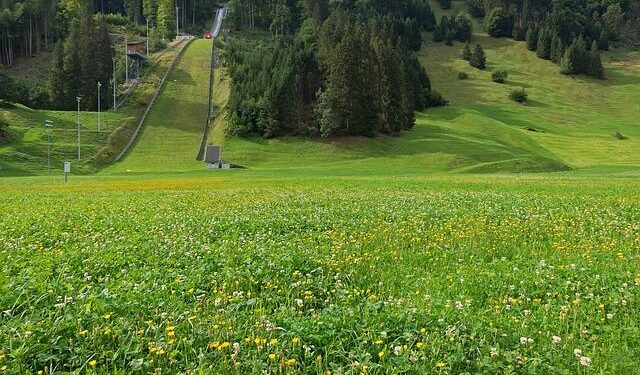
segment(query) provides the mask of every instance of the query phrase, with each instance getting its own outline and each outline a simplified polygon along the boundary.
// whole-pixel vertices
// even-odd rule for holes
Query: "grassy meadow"
[[[352,177],[265,177],[248,170],[217,176],[194,174],[168,176],[76,177],[67,185],[49,178],[3,179],[0,183],[0,341],[0,371],[7,374],[42,373],[303,373],[307,374],[470,373],[635,373],[640,366],[640,329],[638,325],[640,288],[640,184],[633,178],[576,178],[530,175],[514,176]]]

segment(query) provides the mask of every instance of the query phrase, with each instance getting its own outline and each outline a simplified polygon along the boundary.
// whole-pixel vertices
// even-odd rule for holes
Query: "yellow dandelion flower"
[[[425,347],[425,344],[422,342],[418,342],[417,344],[416,342],[416,347],[419,349],[421,349]]]
[[[111,315],[111,313],[107,313],[104,315],[104,319],[106,320],[110,319]]]
[[[216,341],[217,342],[210,343],[209,345],[209,349],[217,349],[219,347],[220,343]]]
[[[286,365],[289,366],[295,366],[297,362],[296,359],[291,358],[286,361]]]
[[[168,345],[170,345],[174,344],[175,340],[173,339],[169,339],[167,342]]]
[[[143,330],[145,329],[139,329],[135,332],[139,335],[143,335],[145,331]]]
[[[268,356],[271,361],[275,361],[277,358],[278,357],[274,354],[272,353],[268,355]]]
[[[385,355],[385,352],[384,351],[380,351],[378,354],[378,357],[382,359]]]
[[[364,365],[362,365],[360,369],[360,373],[362,374],[366,374],[368,371],[368,366]]]
[[[167,336],[170,337],[176,336],[175,335],[174,331],[169,331],[168,333],[167,331]]]
[[[84,336],[88,334],[88,330],[83,330],[78,333],[82,336]],[[0,359],[2,359],[3,358],[0,352]]]
[[[162,349],[160,349],[156,351],[156,355],[158,355],[159,356],[164,354],[166,352]]]
[[[221,343],[219,347],[218,346],[218,350],[223,350],[231,345],[230,343],[225,341],[226,342]]]
[[[294,337],[291,342],[294,345],[298,345],[300,342],[300,338],[298,337]]]
[[[97,365],[97,361],[96,360],[92,360],[88,363],[91,367],[95,367]]]
[[[444,368],[446,365],[447,364],[441,361],[440,361],[436,363],[436,367],[442,369],[440,368]]]
[[[383,340],[378,339],[378,341],[377,339],[374,343],[377,345],[381,345],[383,344]]]
[[[166,331],[169,332],[173,331],[175,330],[175,326],[168,326],[167,328],[166,326]]]

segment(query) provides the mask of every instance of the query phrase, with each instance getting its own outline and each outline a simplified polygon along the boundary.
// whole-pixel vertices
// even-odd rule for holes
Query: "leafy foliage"
[[[528,100],[528,94],[523,87],[520,89],[510,91],[509,98],[512,100],[519,103],[526,103]]]
[[[504,83],[507,81],[508,77],[508,72],[505,70],[497,70],[493,72],[491,77],[493,82],[500,83]]]

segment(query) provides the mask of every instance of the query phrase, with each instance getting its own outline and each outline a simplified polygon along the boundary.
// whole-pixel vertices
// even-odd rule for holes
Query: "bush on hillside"
[[[504,70],[497,70],[492,73],[492,81],[497,83],[501,83],[501,84],[506,82],[508,77],[508,72]]]
[[[518,90],[514,90],[510,92],[509,97],[512,100],[519,103],[526,103],[528,100],[528,95],[524,88],[522,88]]]
[[[465,72],[458,72],[458,79],[463,80],[465,80],[469,78],[468,74]]]

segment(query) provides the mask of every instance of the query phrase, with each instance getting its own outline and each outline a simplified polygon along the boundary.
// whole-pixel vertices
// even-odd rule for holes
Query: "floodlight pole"
[[[81,98],[82,97],[78,96],[76,97],[77,103],[77,157],[79,161],[81,158],[81,137],[80,116],[80,106]]]
[[[116,89],[117,80],[116,73],[116,58],[114,57],[112,58],[113,64],[113,108],[115,111],[116,107],[116,96],[117,98]]]
[[[100,119],[101,113],[100,114],[101,108],[101,103],[100,90],[102,85],[101,82],[98,82],[97,85],[98,98],[98,102],[97,127],[98,133],[100,130],[100,123],[101,117]]]
[[[50,130],[53,126],[53,122],[49,120],[45,120],[45,129],[47,129],[48,141],[48,175],[50,175],[51,171],[51,130]]]

